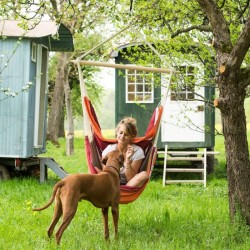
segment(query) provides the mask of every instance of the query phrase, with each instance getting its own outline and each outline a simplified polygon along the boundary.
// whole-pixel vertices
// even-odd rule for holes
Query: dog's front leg
[[[106,208],[102,208],[103,219],[104,227],[104,236],[106,240],[109,239],[109,234],[108,219],[108,207]]]
[[[119,205],[114,205],[116,206],[112,206],[112,213],[114,228],[115,232],[115,236],[117,239],[118,235],[118,228],[119,212]]]

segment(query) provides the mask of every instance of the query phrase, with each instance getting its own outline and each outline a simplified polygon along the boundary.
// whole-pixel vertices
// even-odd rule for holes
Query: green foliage
[[[95,81],[95,74],[101,70],[96,67],[86,66],[82,66],[83,75],[84,77],[84,81],[86,85],[90,99],[96,106],[100,105],[102,97],[103,87]],[[71,89],[71,94],[73,111],[75,117],[82,115],[82,105],[80,87],[80,82],[78,73],[77,68],[72,62],[68,62],[69,78],[69,82]],[[85,52],[90,50],[94,46],[100,43],[102,36],[95,32],[88,36],[84,36],[84,33],[76,33],[74,36],[74,41],[75,51],[71,54],[71,58],[79,56]],[[54,83],[56,75],[56,70],[58,62],[58,58],[59,54],[57,53],[53,53],[50,59],[49,75],[50,83],[50,95],[52,92],[54,87]],[[102,55],[102,50],[98,50],[88,56],[88,60],[95,60]]]
[[[154,45],[159,52],[165,56],[166,67],[177,67],[182,62],[191,60],[191,62],[199,62],[199,64],[205,66],[205,75],[200,78],[198,83],[202,86],[210,84],[214,87],[214,82],[213,78],[215,70],[215,52],[212,45],[213,35],[207,16],[203,13],[197,1],[187,1],[173,0],[167,1],[163,0],[157,1],[150,1],[140,0],[138,1],[133,1],[133,11],[130,16],[131,26],[130,32],[131,38],[135,43],[139,41],[145,44],[142,38],[146,37],[147,41]],[[249,6],[247,1],[216,1],[217,6],[222,12],[230,30],[232,45],[239,39],[239,35],[242,31],[246,20],[249,15]],[[155,63],[158,56],[152,53],[146,53],[143,59],[144,64]],[[127,16],[123,14],[127,9],[127,5],[124,5],[119,12],[123,19],[126,24]],[[246,56],[242,67],[245,67],[249,62],[249,56]],[[132,58],[137,59],[137,53],[135,51]],[[140,48],[137,49],[138,53]]]

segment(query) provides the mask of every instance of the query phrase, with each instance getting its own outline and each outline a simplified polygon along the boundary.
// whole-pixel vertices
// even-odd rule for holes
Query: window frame
[[[34,42],[32,42],[31,47],[31,61],[36,62],[37,60],[37,44]]]
[[[125,69],[125,87],[126,103],[154,103],[154,74],[150,72],[146,72],[142,70]],[[130,98],[129,95],[134,95],[134,99]],[[149,79],[147,79],[147,76],[149,76]]]
[[[181,71],[181,78],[178,79],[177,82],[176,82],[173,79],[172,83],[174,86],[175,82],[178,86],[174,89],[170,88],[170,100],[173,101],[194,101],[195,99],[196,94],[195,93],[195,87],[198,80],[198,72],[199,70],[197,65],[193,64],[194,65],[187,64],[183,64],[180,66],[178,66],[176,70]],[[187,83],[184,78],[188,77],[192,77],[192,85],[188,90]],[[183,74],[183,71],[179,69],[181,68],[184,68],[185,66],[185,71]],[[192,71],[187,70],[189,69],[192,69]],[[193,97],[189,98],[189,96],[190,95]],[[177,90],[178,92],[175,91]],[[184,85],[184,89],[183,87]]]

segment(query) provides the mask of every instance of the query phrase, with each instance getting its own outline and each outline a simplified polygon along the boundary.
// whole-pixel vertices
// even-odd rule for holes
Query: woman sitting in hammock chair
[[[106,147],[102,153],[102,158],[108,153],[112,151],[117,149],[124,154],[124,165],[122,169],[121,167],[120,174],[120,184],[129,186],[134,187],[140,187],[147,181],[149,177],[147,172],[143,171],[139,172],[142,162],[145,157],[143,149],[135,144],[132,144],[132,139],[136,137],[137,133],[136,120],[130,117],[128,117],[121,120],[118,124],[116,128],[116,132],[117,144],[111,144]],[[97,172],[100,172],[99,168]]]

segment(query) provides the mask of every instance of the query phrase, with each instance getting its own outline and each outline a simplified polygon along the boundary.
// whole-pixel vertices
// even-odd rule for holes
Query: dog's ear
[[[118,156],[118,160],[120,164],[123,164],[124,162],[124,155],[123,154],[119,154]]]
[[[107,157],[106,155],[103,159],[102,157],[101,163],[105,165],[106,165],[108,157],[107,159]]]

